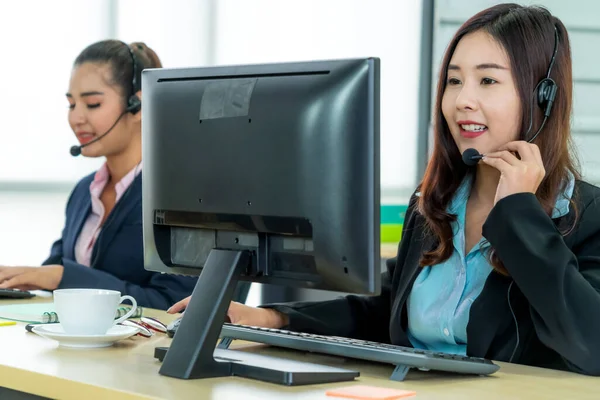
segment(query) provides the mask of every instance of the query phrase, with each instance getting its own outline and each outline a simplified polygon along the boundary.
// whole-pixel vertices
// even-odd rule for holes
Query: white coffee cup
[[[125,320],[134,314],[137,307],[137,303],[134,298],[128,295],[122,296],[119,291],[98,289],[60,289],[53,292],[55,309],[58,315],[59,321],[65,333],[77,335],[104,335],[113,326]],[[115,319],[117,308],[126,299],[130,300],[133,305],[130,311],[120,318]]]

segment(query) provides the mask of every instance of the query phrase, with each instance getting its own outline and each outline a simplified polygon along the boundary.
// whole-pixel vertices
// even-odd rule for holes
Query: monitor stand
[[[239,276],[245,272],[250,263],[250,255],[248,251],[219,250],[212,249],[201,273],[177,331],[169,348],[156,348],[155,357],[162,359],[163,363],[159,371],[161,375],[184,379],[208,378],[228,376],[232,375],[267,381],[284,385],[299,385],[350,381],[359,376],[359,372],[313,364],[286,360],[231,350],[215,349]]]

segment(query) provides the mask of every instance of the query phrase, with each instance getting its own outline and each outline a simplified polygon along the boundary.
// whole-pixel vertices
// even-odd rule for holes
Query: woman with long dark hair
[[[441,67],[435,105],[435,144],[424,178],[409,203],[397,257],[389,262],[379,297],[348,296],[331,301],[282,304],[253,308],[232,302],[227,315],[232,323],[294,330],[377,341],[399,345],[600,375],[600,189],[581,180],[571,149],[572,65],[568,33],[561,21],[542,8],[503,3],[480,12],[463,24],[450,42]],[[187,303],[186,299],[170,308],[172,313],[182,310]]]

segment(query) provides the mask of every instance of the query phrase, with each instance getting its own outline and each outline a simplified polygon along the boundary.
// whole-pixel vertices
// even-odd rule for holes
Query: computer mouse
[[[166,332],[168,337],[174,337],[175,333],[178,328],[183,317],[180,317],[178,318],[167,325],[167,330]]]

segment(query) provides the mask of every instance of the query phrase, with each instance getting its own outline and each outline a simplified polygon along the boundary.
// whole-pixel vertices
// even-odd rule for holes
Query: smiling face
[[[519,96],[512,73],[508,56],[500,44],[489,34],[480,30],[466,35],[459,41],[448,66],[446,87],[442,99],[442,112],[456,145],[461,153],[468,148],[474,148],[484,154],[495,150],[506,143],[518,139],[522,111]]]
[[[66,96],[69,103],[69,113],[68,117],[69,123],[80,144],[86,144],[108,131],[124,110],[123,95],[117,86],[109,84],[111,75],[110,65],[87,62],[74,67],[69,84],[69,90]],[[126,150],[131,144],[136,132],[134,125],[136,117],[126,113],[106,136],[82,149],[82,155],[90,157],[108,156],[120,154]]]

